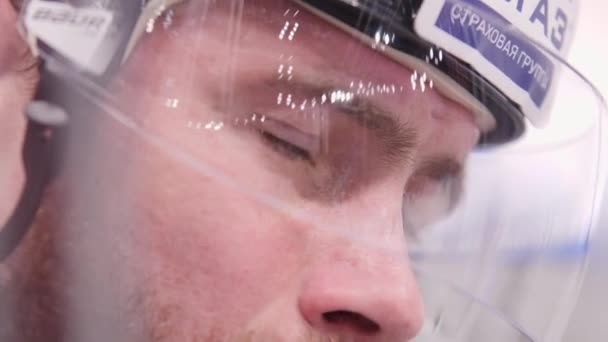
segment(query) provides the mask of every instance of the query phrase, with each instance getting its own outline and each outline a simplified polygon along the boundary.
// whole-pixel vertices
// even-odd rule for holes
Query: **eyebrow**
[[[450,178],[457,177],[461,177],[463,171],[463,167],[461,163],[453,158],[449,156],[440,156],[438,157],[432,157],[427,159],[423,161],[417,171],[423,174],[429,178],[438,181],[444,181]]]
[[[322,96],[326,96],[329,105],[334,107],[361,126],[373,132],[385,144],[385,159],[392,164],[404,160],[411,161],[413,153],[417,140],[417,130],[409,124],[398,119],[399,115],[386,110],[375,103],[355,94],[346,86],[336,85],[335,82],[320,80],[313,80],[300,77],[294,77],[290,81],[274,79],[268,80],[267,84],[276,87],[284,86],[297,92],[321,99]],[[336,92],[349,93],[352,97],[347,101],[330,101],[331,95]]]
[[[331,97],[331,93],[338,91],[353,93],[351,101],[329,103],[360,125],[375,133],[385,146],[385,157],[390,165],[403,161],[412,162],[414,150],[417,144],[418,134],[416,128],[408,123],[398,119],[400,115],[386,110],[375,103],[355,94],[346,86],[338,85],[333,81],[328,81],[308,75],[304,76],[299,75],[294,77],[289,81],[277,79],[268,80],[267,84],[277,87],[283,86],[308,96],[317,97],[324,95]],[[418,176],[423,176],[441,184],[449,198],[449,210],[453,209],[463,194],[463,174],[464,167],[462,162],[449,155],[440,155],[423,159],[415,172]]]
[[[404,160],[411,161],[417,138],[417,132],[413,126],[399,121],[394,114],[385,111],[371,102],[356,97],[352,103],[340,104],[337,105],[342,111],[362,126],[374,132],[385,144],[385,155],[388,162],[394,162]]]
[[[263,83],[268,86],[281,89],[286,88],[297,94],[304,95],[307,99],[316,98],[318,102],[323,95],[330,97],[333,91],[349,92],[354,95],[350,101],[329,103],[358,124],[374,133],[385,145],[385,157],[390,164],[395,164],[402,161],[413,162],[413,153],[417,145],[418,133],[413,125],[398,119],[399,115],[384,109],[374,102],[356,95],[346,86],[337,84],[333,81],[326,81],[308,74],[303,77],[302,75],[294,76],[290,80],[280,79],[268,79]],[[452,211],[462,196],[464,167],[462,162],[446,154],[424,158],[414,172],[417,176],[425,177],[440,184],[449,202],[446,214]]]
[[[432,157],[422,162],[420,167],[416,170],[414,174],[421,177],[426,177],[438,183],[442,186],[445,197],[446,195],[449,202],[447,210],[450,211],[456,206],[463,194],[463,188],[464,168],[463,163],[449,156],[439,156],[437,157]]]

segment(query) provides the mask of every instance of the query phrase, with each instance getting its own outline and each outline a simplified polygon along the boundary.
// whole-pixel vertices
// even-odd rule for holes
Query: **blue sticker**
[[[436,21],[435,26],[476,50],[488,61],[500,70],[517,85],[528,93],[535,105],[540,108],[544,101],[548,92],[554,72],[554,65],[541,50],[530,42],[503,17],[479,0],[448,0],[444,5]]]

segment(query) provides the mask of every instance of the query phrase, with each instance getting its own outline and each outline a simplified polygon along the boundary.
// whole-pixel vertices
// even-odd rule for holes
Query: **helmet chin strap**
[[[26,177],[26,181],[15,209],[0,231],[0,263],[9,257],[23,239],[31,226],[47,186],[57,173],[60,165],[64,133],[68,123],[68,116],[65,110],[53,102],[51,94],[57,91],[50,88],[59,86],[50,73],[45,71],[44,67],[40,67],[41,79],[38,89],[33,101],[26,108],[26,116],[28,121],[22,151],[22,158]]]

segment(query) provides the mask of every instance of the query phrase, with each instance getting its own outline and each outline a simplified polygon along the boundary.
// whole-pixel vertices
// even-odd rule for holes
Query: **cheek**
[[[135,198],[138,203],[137,239],[142,255],[141,273],[147,279],[153,279],[155,286],[162,289],[162,296],[178,298],[182,305],[212,312],[224,311],[251,315],[286,289],[293,288],[306,257],[306,238],[305,229],[283,215],[233,189],[223,186],[210,177],[202,176],[186,166],[144,149],[139,155],[137,163],[139,184]],[[256,174],[253,169],[249,176],[256,179],[264,178],[262,174]],[[231,162],[232,168],[248,167]]]

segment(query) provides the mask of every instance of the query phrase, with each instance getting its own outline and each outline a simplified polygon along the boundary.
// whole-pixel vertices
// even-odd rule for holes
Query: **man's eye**
[[[309,151],[285,140],[279,138],[271,133],[266,131],[260,130],[259,132],[263,139],[269,144],[272,149],[286,157],[293,160],[302,160],[312,162],[312,158]]]
[[[268,116],[264,116],[264,120],[257,120],[249,125],[255,129],[266,144],[275,151],[285,157],[292,160],[300,160],[313,162],[315,155],[318,151],[319,139],[317,135],[305,132],[302,128],[298,127],[279,119]]]

